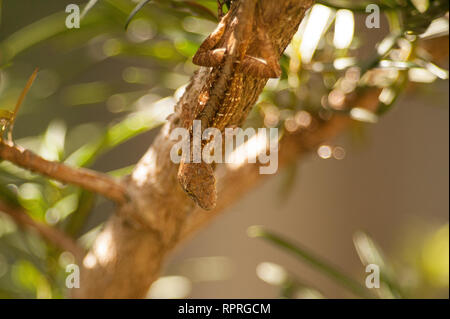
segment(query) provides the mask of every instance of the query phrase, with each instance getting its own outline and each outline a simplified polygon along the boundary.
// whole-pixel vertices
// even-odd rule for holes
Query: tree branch
[[[179,120],[181,105],[194,106],[201,90],[210,79],[211,73],[210,68],[200,68],[192,80],[176,107],[176,112],[162,129],[150,148],[137,165],[131,176],[126,182],[130,197],[130,201],[120,207],[107,223],[84,260],[81,275],[81,287],[74,292],[74,297],[91,298],[143,298],[151,284],[157,277],[166,256],[183,237],[183,229],[191,216],[197,213],[206,215],[212,213],[197,210],[193,202],[182,190],[176,177],[178,166],[170,161],[170,151],[175,142],[169,138],[171,130],[180,126]],[[312,4],[313,0],[260,0],[268,35],[274,41],[273,47],[280,56],[297,30],[306,11]],[[245,74],[239,108],[239,112],[230,120],[235,124],[242,124],[268,80],[255,78]]]
[[[49,161],[30,151],[22,148],[16,145],[10,145],[0,140],[0,158],[7,160],[16,165],[26,169],[49,177],[62,182],[76,185],[90,191],[98,193],[120,204],[125,202],[127,198],[126,191],[122,184],[117,182],[107,175],[83,168],[73,168],[59,162]]]
[[[218,180],[218,200],[216,208],[212,211],[206,212],[195,206],[182,191],[176,180],[177,165],[170,162],[169,155],[173,143],[169,138],[170,131],[177,126],[178,116],[176,113],[163,128],[151,147],[138,164],[128,182],[133,201],[122,207],[109,221],[84,261],[80,289],[76,291],[74,297],[93,298],[139,298],[144,296],[152,282],[156,279],[167,254],[178,244],[198,230],[264,180],[269,175],[259,175],[258,164],[246,164],[236,169],[223,165],[219,165],[215,174]],[[279,166],[281,168],[314,150],[322,143],[330,141],[350,126],[353,120],[347,115],[337,113],[326,121],[314,117],[309,127],[284,136],[280,143]],[[379,105],[380,88],[372,87],[349,94],[346,98],[346,108],[359,107],[375,113]],[[190,84],[177,106],[195,101],[202,86],[208,78],[208,71],[202,68],[192,79]],[[243,101],[245,105],[251,106],[262,88],[257,80],[249,78],[245,82]],[[290,17],[274,10],[279,19],[270,26],[276,29],[286,30],[285,36],[289,39],[293,31],[281,23]],[[289,0],[275,2],[281,7],[293,5]]]
[[[260,163],[249,163],[249,161],[243,161],[247,164],[234,168],[223,164],[215,174],[221,177],[218,183],[219,195],[219,201],[216,209],[206,214],[201,209],[197,208],[194,210],[183,226],[180,237],[184,239],[202,227],[242,197],[250,190],[258,184],[270,177],[270,175],[261,175],[259,172]],[[278,158],[279,170],[297,160],[312,151],[325,142],[329,142],[335,138],[342,132],[347,129],[352,122],[352,120],[349,116],[341,114],[335,114],[332,118],[326,121],[312,115],[311,122],[306,128],[299,128],[294,132],[288,133],[280,140]],[[374,112],[378,106],[378,96],[380,92],[379,88],[374,88],[355,95],[349,95],[346,102],[348,109],[356,105],[369,111]],[[260,153],[267,153],[268,150],[264,149]]]
[[[61,248],[61,249],[72,253],[77,261],[81,261],[85,253],[83,249],[71,238],[63,232],[53,227],[51,227],[45,224],[32,219],[21,207],[14,206],[3,201],[0,201],[0,211],[10,216],[19,226],[19,227],[31,229],[37,232],[42,237],[54,245]]]

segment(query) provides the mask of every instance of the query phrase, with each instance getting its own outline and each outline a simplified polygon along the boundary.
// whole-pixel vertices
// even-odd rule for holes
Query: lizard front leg
[[[200,46],[193,58],[193,63],[200,66],[215,67],[219,65],[223,60],[225,53],[225,48],[220,48],[214,49],[219,42],[222,38],[225,32],[228,22],[229,18],[229,14],[228,14],[222,18],[219,24],[215,30],[206,38]]]
[[[200,112],[193,117],[201,122],[201,131],[208,127],[214,127],[223,130],[227,125],[231,117],[236,111],[239,106],[242,90],[243,75],[241,66],[250,42],[256,3],[256,0],[245,0],[234,7],[237,12],[232,21],[228,23],[230,12],[225,16],[216,30],[203,43],[194,57],[194,63],[213,67],[210,76],[210,81],[199,96],[199,101],[205,101],[203,107],[196,107]],[[209,210],[215,207],[217,195],[212,165],[204,162],[192,163],[192,156],[189,162],[181,161],[178,172],[178,179],[183,189],[203,209]],[[223,43],[226,47],[222,49],[214,49],[219,43]],[[220,41],[225,34],[227,37],[226,41]]]

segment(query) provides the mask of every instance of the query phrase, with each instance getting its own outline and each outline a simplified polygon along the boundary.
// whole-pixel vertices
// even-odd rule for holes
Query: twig
[[[12,134],[14,126],[14,124],[18,111],[24,100],[33,83],[36,78],[38,72],[38,68],[36,68],[28,80],[26,85],[21,94],[17,102],[11,118],[10,121],[9,125],[8,138],[9,141],[12,141]]]
[[[85,253],[83,249],[71,238],[63,232],[55,228],[49,226],[43,223],[37,221],[33,219],[20,207],[14,206],[3,201],[0,201],[0,211],[10,216],[20,227],[27,228],[35,230],[38,234],[48,241],[64,250],[72,253],[75,257],[77,261],[80,261],[83,257]]]
[[[47,160],[34,153],[19,146],[6,144],[5,142],[0,142],[0,158],[7,160],[16,165],[26,169],[49,177],[62,182],[76,185],[90,191],[98,193],[120,204],[124,203],[127,199],[126,191],[124,187],[107,175],[84,168],[73,168],[61,163]]]

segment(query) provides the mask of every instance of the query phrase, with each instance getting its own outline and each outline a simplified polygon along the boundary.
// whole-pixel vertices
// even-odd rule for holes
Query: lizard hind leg
[[[244,72],[256,77],[263,78],[277,78],[281,76],[281,68],[278,61],[278,55],[273,46],[272,41],[267,31],[263,17],[263,13],[259,5],[256,15],[256,32],[255,51],[258,53],[259,57],[247,55],[243,58],[241,68]]]
[[[259,52],[261,58],[248,55],[245,56],[242,62],[241,69],[243,73],[247,73],[255,77],[262,78],[277,78],[281,76],[281,69],[280,65],[278,61],[277,55],[272,45],[272,43],[266,32],[259,29],[262,27],[258,27],[257,35],[258,39],[258,48],[257,52]]]
[[[180,164],[178,172],[178,180],[185,192],[194,200],[197,205],[206,210],[210,210],[215,208],[217,199],[216,183],[211,164],[203,163],[205,162],[197,163],[186,163],[182,161]]]
[[[225,48],[215,48],[218,44],[224,35],[229,18],[229,16],[227,13],[221,20],[219,24],[215,30],[206,38],[200,46],[193,58],[193,63],[200,66],[213,67],[218,66],[223,60],[225,53]]]
[[[263,59],[247,55],[241,63],[241,73],[248,74],[257,78],[276,78],[280,77],[281,73],[281,69],[277,61],[268,61],[267,59]]]
[[[258,27],[258,35],[260,47],[260,52],[261,56],[265,61],[268,69],[270,69],[270,74],[272,78],[277,78],[281,76],[281,68],[279,62],[278,55],[273,46],[272,40],[270,38],[265,28],[262,23],[262,25]]]

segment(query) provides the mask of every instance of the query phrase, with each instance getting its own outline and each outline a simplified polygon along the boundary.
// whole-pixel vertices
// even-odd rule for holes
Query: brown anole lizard
[[[281,71],[276,54],[273,48],[272,43],[265,29],[260,5],[258,0],[234,0],[227,15],[223,16],[218,26],[201,45],[193,59],[195,64],[212,68],[208,79],[200,93],[194,109],[183,107],[181,113],[182,126],[189,129],[192,137],[192,120],[200,120],[202,131],[210,126],[223,131],[229,124],[231,118],[238,109],[241,101],[244,77],[248,75],[259,78],[280,77]],[[194,163],[181,160],[178,172],[178,179],[182,187],[188,195],[192,197],[197,204],[204,209],[209,210],[215,208],[217,196],[212,165],[204,162]],[[250,45],[252,45],[252,52],[256,52],[260,55],[256,57],[248,54]],[[223,4],[219,0],[219,6]]]

